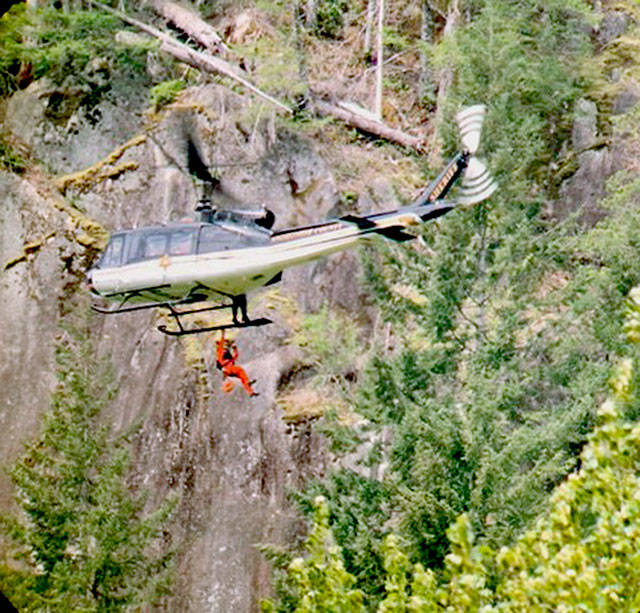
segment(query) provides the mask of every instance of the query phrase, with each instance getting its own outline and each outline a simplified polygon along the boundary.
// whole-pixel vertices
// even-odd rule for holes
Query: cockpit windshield
[[[117,234],[112,236],[100,260],[99,266],[103,268],[116,267],[121,265],[125,242],[125,234]]]

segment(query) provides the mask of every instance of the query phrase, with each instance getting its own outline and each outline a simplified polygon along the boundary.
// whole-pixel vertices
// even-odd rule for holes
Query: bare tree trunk
[[[452,69],[448,67],[444,67],[436,76],[436,85],[437,89],[436,102],[436,109],[434,119],[434,124],[436,127],[435,134],[437,140],[438,127],[442,121],[442,114],[444,107],[444,101],[450,87],[453,82],[453,73]],[[451,0],[448,5],[445,26],[443,33],[443,38],[449,37],[459,24],[461,16],[459,5],[459,0]],[[442,145],[438,139],[429,149],[430,153],[430,163],[434,164],[439,162]]]
[[[317,0],[306,0],[305,19],[307,27],[312,29],[316,27]]]
[[[447,11],[445,27],[443,33],[443,38],[450,36],[460,23],[461,15],[459,5],[459,0],[451,0]],[[438,108],[442,107],[442,103],[453,80],[453,73],[451,69],[447,67],[440,71],[437,84],[438,90]]]
[[[367,7],[365,31],[363,47],[364,53],[368,56],[372,50],[372,33],[375,17],[375,13],[377,4],[376,0],[367,0]]]
[[[378,17],[377,40],[377,52],[376,81],[375,104],[375,113],[379,120],[382,121],[382,96],[383,74],[384,52],[383,36],[384,14],[385,9],[384,0],[378,0]]]
[[[481,293],[477,300],[478,309],[477,314],[477,332],[476,339],[478,349],[484,344],[487,336],[487,326],[486,324],[488,295],[486,286],[487,276],[487,264],[486,260],[487,254],[487,230],[488,226],[486,212],[486,208],[483,208],[483,223],[481,233],[481,243],[478,256],[477,271],[477,278],[480,282]]]
[[[323,101],[314,99],[313,104],[314,109],[320,114],[334,117],[354,127],[363,131],[396,143],[411,149],[422,151],[424,143],[422,138],[404,132],[391,127],[377,120],[357,112],[353,109],[350,109]]]
[[[305,93],[298,102],[298,106],[303,107],[308,98],[309,94],[308,68],[306,60],[306,52],[303,39],[305,30],[303,22],[303,11],[299,0],[295,0],[294,5],[294,26],[295,46],[297,54],[298,68],[298,75],[305,88]],[[305,17],[308,21],[308,13]],[[307,11],[311,9],[307,6]]]
[[[423,47],[420,51],[420,68],[419,91],[419,98],[423,103],[432,104],[435,102],[435,88],[434,77],[429,60],[428,54],[425,50],[426,45],[433,43],[433,33],[434,29],[433,12],[427,0],[422,0],[421,31],[421,40]]]

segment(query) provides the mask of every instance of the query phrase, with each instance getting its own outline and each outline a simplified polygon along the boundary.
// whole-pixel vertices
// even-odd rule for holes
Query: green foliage
[[[368,602],[377,602],[384,593],[384,571],[383,540],[388,531],[387,524],[390,518],[389,493],[387,486],[377,480],[364,477],[351,470],[334,471],[327,480],[314,482],[304,493],[296,495],[297,500],[304,512],[308,515],[313,508],[313,501],[319,496],[328,501],[329,518],[336,541],[341,548],[345,566],[348,571],[357,573],[360,584],[366,595]]]
[[[469,24],[458,30],[434,49],[434,61],[437,66],[453,68],[455,78],[448,96],[447,108],[453,110],[461,104],[485,102],[490,110],[490,120],[487,124],[484,139],[491,153],[491,166],[500,181],[504,197],[509,200],[535,199],[549,179],[548,173],[570,131],[573,103],[587,88],[584,59],[590,54],[588,26],[593,20],[591,8],[583,0],[543,2],[532,0],[513,2],[502,0],[489,0]],[[457,142],[452,123],[447,122],[449,142]]]
[[[88,83],[93,86],[92,76],[84,73],[92,58],[105,58],[111,69],[119,69],[128,74],[144,70],[147,50],[157,47],[155,43],[140,45],[127,45],[116,42],[114,37],[117,30],[122,29],[122,24],[116,17],[95,11],[79,11],[65,12],[52,8],[44,8],[26,11],[24,3],[13,7],[0,18],[0,95],[7,95],[15,88],[14,79],[21,66],[29,64],[34,78],[47,76],[59,84],[72,76],[76,84]]]
[[[320,0],[315,4],[314,27],[314,33],[319,36],[330,38],[336,38],[340,32],[344,24],[344,14],[349,8],[349,2],[346,0]]]
[[[349,315],[331,311],[326,302],[318,312],[304,315],[300,330],[292,337],[291,342],[303,349],[307,361],[312,364],[317,374],[319,384],[325,384],[331,381],[340,382],[345,376],[354,371],[356,360],[363,352],[358,326]]]
[[[128,436],[115,436],[104,414],[115,392],[108,364],[97,356],[83,329],[69,327],[64,330],[56,348],[57,380],[50,412],[44,416],[41,434],[27,446],[25,452],[11,467],[10,475],[16,490],[15,498],[20,514],[2,519],[2,528],[15,545],[13,555],[29,571],[15,575],[6,594],[13,600],[30,602],[28,610],[69,610],[104,611],[156,602],[169,588],[170,555],[159,539],[175,505],[170,500],[149,513],[145,494],[132,492],[126,485],[129,463]]]
[[[253,73],[256,85],[262,89],[277,97],[294,99],[306,92],[307,84],[301,79],[299,66],[300,56],[289,31],[277,32],[267,32],[258,38],[238,47],[239,50],[247,60],[254,68]],[[264,107],[260,107],[260,113],[264,114]]]
[[[545,506],[549,490],[573,467],[575,456],[594,422],[593,399],[607,377],[606,351],[616,348],[612,339],[595,338],[590,319],[578,319],[564,305],[563,281],[543,292],[536,288],[556,281],[554,269],[553,235],[548,236],[549,246],[540,254],[540,234],[536,238],[539,261],[525,264],[511,253],[531,239],[531,224],[521,220],[518,245],[507,239],[488,245],[489,218],[482,220],[481,211],[472,211],[427,235],[435,253],[427,260],[421,248],[385,253],[382,266],[372,266],[370,279],[383,309],[402,332],[396,355],[374,358],[367,368],[360,389],[358,412],[382,426],[394,425],[395,433],[390,451],[389,506],[395,510],[412,559],[434,568],[441,565],[450,545],[445,530],[458,514],[466,512],[481,541],[498,545],[514,539]],[[340,498],[335,504],[357,514],[349,498]],[[347,567],[366,583],[370,574],[363,568]],[[465,249],[472,251],[478,250],[461,271]],[[430,298],[427,303],[415,299],[415,292]],[[591,307],[602,303],[602,297],[595,296]],[[480,234],[473,236],[475,220]]]
[[[287,611],[298,613],[350,613],[363,610],[362,605],[363,596],[361,591],[353,588],[355,578],[345,570],[338,547],[334,544],[328,521],[329,512],[325,500],[319,496],[314,502],[313,526],[304,544],[306,557],[296,557],[287,564],[287,597],[277,605],[268,600],[261,603],[261,610],[266,612]]]
[[[507,605],[508,610],[523,611],[552,609],[563,606],[569,609],[612,611],[637,609],[640,604],[637,588],[640,581],[639,553],[635,544],[640,536],[640,504],[637,493],[640,489],[640,425],[623,419],[629,403],[637,399],[638,389],[634,372],[638,366],[637,357],[622,359],[611,381],[611,397],[602,404],[598,414],[600,422],[582,452],[580,469],[557,488],[551,499],[551,509],[513,547],[501,549],[497,558],[498,578],[494,597]],[[627,338],[632,344],[639,340],[640,289],[635,288],[630,295],[626,325]]]
[[[386,537],[383,553],[385,595],[375,610],[380,611],[564,611],[636,611],[640,605],[640,553],[636,545],[640,537],[640,425],[624,418],[629,404],[637,400],[639,388],[635,373],[640,363],[637,352],[634,358],[622,358],[610,382],[611,393],[598,412],[599,424],[590,435],[580,455],[580,468],[554,489],[549,508],[512,546],[503,546],[498,550],[477,544],[469,516],[463,513],[446,529],[451,551],[446,555],[444,569],[438,576],[420,565],[412,565],[393,534]],[[298,568],[288,569],[288,580],[295,584],[299,594],[313,595],[314,610],[330,610],[336,590],[325,587],[338,569],[343,570],[329,531],[326,508],[314,516],[314,560],[331,559],[334,565],[314,564],[315,574],[300,572]],[[625,328],[627,340],[632,344],[640,342],[640,290],[639,286],[630,293]],[[353,576],[341,576],[340,587],[348,586],[350,594],[359,592]],[[298,566],[306,569],[311,561],[299,560]],[[265,608],[265,610],[310,610]],[[353,611],[363,610],[358,602]]]
[[[152,106],[156,111],[165,106],[175,101],[179,94],[186,86],[185,82],[179,79],[177,80],[170,80],[161,82],[150,89],[149,94],[149,99]]]
[[[394,534],[390,534],[385,538],[383,551],[384,559],[384,578],[385,596],[376,609],[380,613],[433,613],[438,610],[437,602],[433,596],[435,581],[435,576],[432,571],[424,569],[421,564],[412,565],[408,557],[400,548],[398,539]]]
[[[10,172],[20,174],[24,172],[26,168],[26,163],[15,149],[8,141],[0,137],[0,167]]]
[[[488,203],[452,214],[424,229],[424,242],[366,252],[365,263],[366,284],[385,318],[394,324],[394,352],[377,351],[360,381],[356,410],[375,426],[393,430],[392,442],[382,450],[387,469],[382,486],[384,522],[392,519],[410,560],[434,569],[445,567],[451,541],[447,528],[463,513],[477,543],[495,548],[511,543],[547,508],[550,491],[571,471],[596,419],[596,400],[610,373],[607,356],[622,349],[615,317],[622,313],[624,296],[633,283],[639,283],[634,213],[624,222],[622,212],[635,210],[636,188],[628,184],[616,194],[619,211],[593,232],[578,238],[572,220],[552,226],[544,216],[543,203],[554,196],[549,171],[567,142],[574,101],[585,93],[589,84],[581,68],[590,51],[586,25],[592,22],[591,12],[585,3],[488,0],[474,12],[472,20],[439,43],[434,56],[440,69],[452,69],[453,82],[443,109],[445,117],[462,104],[485,100],[489,110],[482,142],[501,189]],[[383,530],[371,530],[373,517],[361,500],[367,490],[363,482],[351,490],[335,487],[331,476],[325,484],[334,534],[345,555],[345,564],[373,603],[380,599]],[[444,132],[445,149],[453,148],[453,127]]]

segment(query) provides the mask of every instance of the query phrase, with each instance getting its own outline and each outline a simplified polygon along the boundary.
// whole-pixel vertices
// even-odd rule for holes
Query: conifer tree
[[[639,392],[640,290],[637,286],[629,295],[625,326],[627,345],[610,382],[610,393],[597,412],[598,423],[580,454],[580,468],[554,489],[548,510],[512,545],[496,549],[478,543],[468,513],[460,514],[446,530],[450,547],[441,572],[411,563],[396,535],[387,535],[383,549],[383,595],[378,605],[367,608],[357,602],[352,611],[371,610],[380,613],[414,611],[427,612],[490,611],[636,611],[640,605],[640,555],[637,545],[640,533],[640,424],[629,419],[630,408],[636,406]],[[315,561],[330,558],[340,569],[341,585],[356,593],[361,583],[339,565],[341,552],[332,541],[325,512],[315,515],[311,535],[324,534],[322,539],[313,538],[313,554],[288,569],[288,581],[299,596],[291,608],[278,608],[272,603],[266,603],[265,610],[307,611],[297,606],[305,595],[313,595],[315,611],[329,610],[335,591],[325,589],[336,569],[332,564],[318,565]],[[299,569],[312,567],[316,573],[301,573]]]
[[[329,525],[329,513],[326,501],[322,496],[317,496],[313,503],[313,516],[312,527],[304,545],[305,555],[281,562],[282,569],[285,573],[284,580],[279,590],[281,596],[284,596],[277,605],[268,599],[260,604],[264,612],[293,611],[297,613],[316,613],[322,611],[340,613],[353,613],[363,610],[363,595],[361,590],[354,588],[355,578],[345,570],[340,551],[335,544]]]
[[[148,510],[144,494],[133,492],[127,485],[129,466],[128,435],[116,435],[105,413],[116,392],[108,363],[96,355],[86,329],[68,326],[62,330],[55,352],[57,384],[52,396],[51,409],[43,418],[41,433],[26,448],[10,469],[19,514],[2,520],[2,527],[15,545],[14,558],[22,560],[29,572],[4,575],[3,588],[14,602],[22,604],[25,610],[65,611],[110,611],[157,601],[169,588],[171,554],[160,537],[175,504],[168,500],[153,511]]]
[[[553,224],[544,216],[544,203],[554,192],[547,172],[570,134],[572,106],[588,85],[578,68],[589,52],[585,25],[592,19],[586,3],[489,0],[434,53],[434,59],[456,67],[444,114],[470,102],[486,101],[489,112],[483,139],[501,189],[487,203],[451,214],[424,230],[425,248],[418,243],[373,251],[364,256],[368,284],[385,318],[393,323],[397,347],[392,355],[376,355],[366,370],[355,409],[377,428],[393,429],[393,441],[384,453],[389,466],[385,480],[372,487],[364,477],[340,473],[313,488],[308,496],[323,492],[330,502],[332,525],[348,568],[375,599],[385,593],[379,571],[383,563],[382,538],[394,526],[404,537],[410,559],[433,569],[443,564],[451,543],[446,529],[463,512],[479,541],[496,546],[513,541],[547,505],[550,491],[574,466],[579,452],[595,422],[595,399],[608,377],[607,355],[620,349],[620,338],[610,327],[598,329],[585,314],[605,306],[598,320],[614,321],[629,286],[616,288],[617,269],[602,270],[603,286],[579,317],[569,298],[588,287],[575,261],[578,248],[573,223]],[[454,133],[444,132],[446,147],[454,148]],[[364,501],[375,490],[378,506]]]

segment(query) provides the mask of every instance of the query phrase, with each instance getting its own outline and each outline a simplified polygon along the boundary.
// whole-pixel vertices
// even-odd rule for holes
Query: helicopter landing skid
[[[260,318],[252,320],[239,322],[235,322],[207,327],[185,329],[178,318],[176,318],[179,328],[176,330],[169,330],[166,325],[159,325],[158,330],[170,336],[180,336],[201,333],[212,332],[236,328],[240,328],[257,327],[270,324],[272,320],[265,318]]]
[[[176,309],[174,304],[166,303],[162,305],[169,310],[169,314],[175,321],[177,329],[169,329],[166,325],[162,324],[158,326],[158,330],[170,336],[180,336],[224,330],[234,328],[256,327],[266,325],[273,322],[268,318],[249,319],[247,312],[246,298],[243,294],[238,296],[228,296],[231,300],[231,304],[223,304],[186,310],[180,310]],[[232,322],[224,324],[190,328],[185,328],[181,320],[182,316],[204,312],[219,309],[230,309],[232,312]]]

